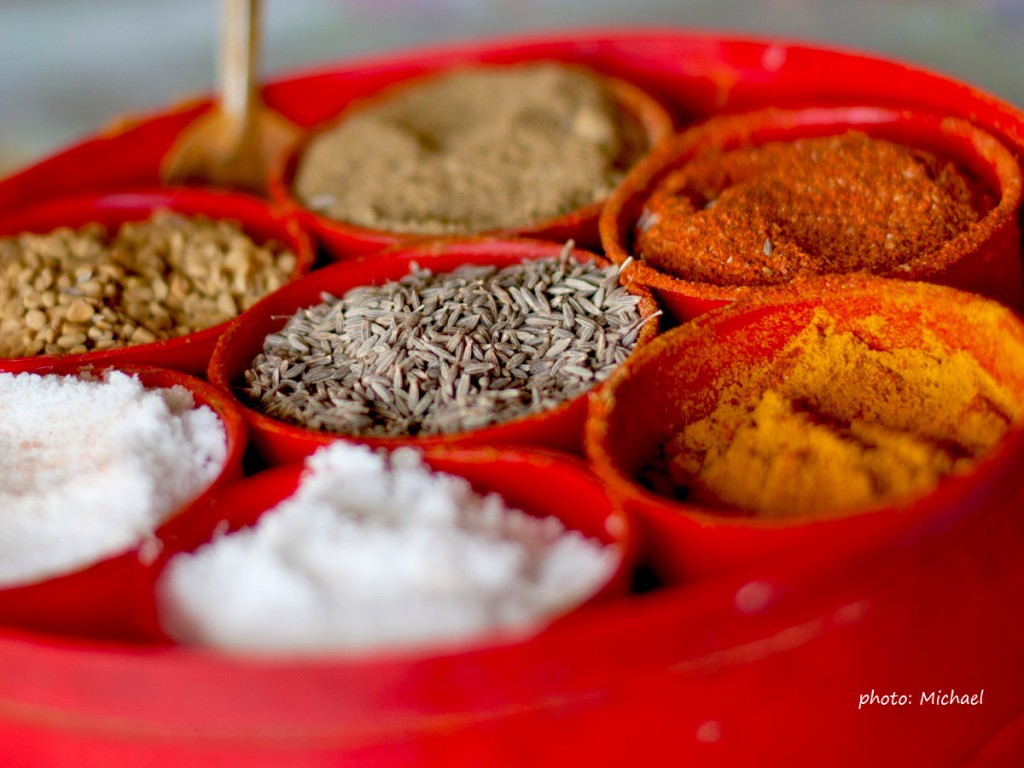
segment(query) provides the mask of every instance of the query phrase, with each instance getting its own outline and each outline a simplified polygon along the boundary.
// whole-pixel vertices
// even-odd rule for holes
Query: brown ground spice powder
[[[717,405],[708,416],[687,426],[664,446],[662,477],[653,483],[662,492],[676,492],[690,501],[769,519],[835,513],[894,499],[903,499],[931,491],[943,476],[966,470],[1024,416],[1021,398],[999,385],[968,352],[949,350],[929,333],[919,348],[876,349],[870,345],[870,324],[879,318],[863,318],[864,334],[836,331],[834,319],[819,309],[810,325],[791,340],[776,361],[723,388]]]
[[[419,234],[461,234],[522,227],[568,213],[605,198],[647,146],[643,128],[618,106],[606,83],[593,73],[577,67],[548,62],[519,66],[467,68],[400,86],[365,108],[355,111],[311,140],[298,166],[293,188],[305,205],[329,217],[372,229]]]
[[[634,251],[656,267],[688,280],[721,286],[786,284],[798,275],[841,274],[862,271],[895,276],[928,267],[928,256],[973,224],[992,203],[977,185],[972,185],[957,167],[928,153],[851,131],[837,136],[768,143],[758,147],[707,151],[664,178],[647,202],[637,228]]]

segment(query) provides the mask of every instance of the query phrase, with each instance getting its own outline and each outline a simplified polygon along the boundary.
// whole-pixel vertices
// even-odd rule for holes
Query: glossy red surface
[[[597,765],[676,764],[694,760],[706,765],[781,764],[784,758],[807,764],[954,764],[977,754],[1023,710],[1020,601],[1024,596],[1024,561],[1018,556],[1023,520],[1000,506],[954,520],[914,542],[884,547],[840,570],[814,552],[775,567],[596,606],[528,642],[420,659],[259,661],[179,648],[98,645],[6,630],[0,634],[5,673],[0,683],[5,747],[25,765],[55,764],[54,755],[73,756],[78,766],[99,766],[121,761],[155,765],[319,766],[340,760],[391,765],[558,765],[575,760]],[[983,707],[919,705],[922,691],[986,691]],[[871,691],[912,695],[914,704],[857,706]]]
[[[139,607],[146,599],[144,575],[152,546],[144,547],[141,543],[130,550],[56,577],[21,586],[0,589],[0,624],[53,632],[115,638],[143,637],[150,631],[149,626],[139,622]],[[58,362],[38,368],[34,372],[40,374],[76,375],[85,372],[96,374],[112,367],[133,375],[147,388],[185,387],[192,394],[196,404],[208,406],[216,413],[224,427],[227,440],[227,451],[224,467],[211,486],[192,503],[172,514],[154,533],[161,546],[175,546],[180,525],[189,526],[194,507],[199,507],[217,489],[241,476],[243,456],[247,445],[247,433],[245,421],[237,405],[221,391],[204,381],[177,371],[146,366]],[[0,371],[7,371],[0,360]]]
[[[633,233],[649,196],[667,175],[710,147],[725,150],[818,136],[834,135],[850,130],[930,152],[957,165],[992,191],[996,204],[975,225],[943,246],[926,264],[886,276],[922,280],[949,285],[989,296],[1018,309],[1024,307],[1024,281],[1017,214],[1022,198],[1022,173],[1016,157],[999,140],[969,123],[939,113],[858,106],[804,108],[800,110],[766,110],[714,118],[671,137],[638,164],[611,197],[603,210],[600,223],[604,253],[617,264],[634,255]],[[716,307],[762,291],[762,287],[722,286],[685,280],[645,262],[637,262],[631,267],[634,279],[648,286],[675,320],[684,321]]]
[[[594,606],[531,641],[417,659],[259,661],[173,647],[103,643],[0,628],[0,731],[7,764],[18,766],[133,764],[186,766],[461,765],[877,765],[1020,764],[1024,759],[1021,718],[1024,713],[1024,559],[1024,499],[1019,462],[1001,480],[1002,491],[975,505],[970,498],[929,525],[876,541],[867,550],[839,559],[828,548],[807,547],[773,562]],[[1009,104],[952,79],[898,62],[779,40],[743,39],[677,29],[571,31],[366,58],[272,83],[264,91],[270,106],[309,127],[401,73],[432,70],[466,60],[500,61],[550,57],[580,61],[634,82],[661,97],[682,124],[716,114],[756,108],[852,103],[929,108],[973,121],[1024,155],[1024,114]],[[71,193],[156,183],[158,162],[179,131],[204,105],[188,105],[126,122],[0,182],[0,210]],[[983,705],[920,704],[922,692],[985,692]],[[907,705],[858,704],[871,691],[910,696]]]
[[[151,188],[53,198],[16,210],[0,209],[0,236],[15,235],[25,232],[45,233],[60,226],[81,227],[94,221],[115,227],[125,222],[148,219],[156,209],[165,208],[189,215],[201,215],[237,221],[249,236],[259,243],[274,241],[287,247],[296,254],[296,265],[291,277],[303,275],[312,268],[316,255],[310,238],[298,223],[258,198],[220,191],[185,188]],[[171,368],[198,375],[204,374],[217,339],[228,324],[222,324],[179,337],[143,344],[57,357],[44,355],[22,358],[0,359],[0,363],[6,371],[31,370],[56,363],[109,365],[140,364]]]
[[[338,298],[355,286],[379,284],[405,276],[413,262],[438,274],[452,270],[463,264],[491,264],[503,267],[528,259],[557,257],[563,245],[525,240],[514,241],[475,239],[425,245],[338,263],[323,268],[267,297],[233,322],[223,334],[211,358],[208,377],[211,382],[238,395],[246,410],[255,447],[271,463],[287,463],[309,454],[318,447],[338,439],[339,435],[294,425],[266,415],[245,403],[235,388],[244,382],[243,373],[262,349],[265,337],[281,328],[297,309],[321,303],[324,291]],[[421,447],[523,443],[581,453],[582,425],[587,407],[586,396],[580,396],[545,413],[524,417],[469,432],[446,435],[384,438],[358,437],[349,438],[375,446],[392,447],[408,443]],[[642,314],[650,315],[657,311],[649,292],[640,288]],[[641,332],[639,344],[645,343],[657,333],[657,320],[653,319]],[[593,254],[578,250],[574,253],[581,258],[594,258]]]

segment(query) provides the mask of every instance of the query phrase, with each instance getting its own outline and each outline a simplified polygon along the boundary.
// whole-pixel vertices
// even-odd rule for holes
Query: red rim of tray
[[[157,209],[164,208],[188,215],[204,215],[216,219],[231,219],[239,222],[246,234],[259,244],[273,240],[294,253],[297,261],[289,279],[295,279],[312,269],[316,254],[310,237],[296,220],[260,199],[238,193],[181,187],[86,194],[50,200],[17,210],[5,211],[0,218],[0,236],[29,232],[45,233],[59,226],[81,227],[93,221],[116,226],[128,221],[145,220]],[[196,375],[204,374],[216,340],[229,324],[220,324],[175,338],[117,348],[62,356],[40,355],[28,357],[0,359],[4,370],[32,370],[58,363],[107,365],[138,364],[172,368]]]
[[[563,246],[542,241],[470,239],[435,243],[328,265],[266,297],[230,324],[217,343],[208,368],[208,380],[235,395],[245,409],[253,444],[270,463],[287,463],[308,455],[321,446],[340,439],[391,448],[406,445],[427,448],[442,446],[524,443],[580,453],[583,421],[585,417],[587,392],[541,414],[525,416],[472,431],[434,436],[373,437],[332,433],[299,426],[266,415],[247,404],[235,389],[253,358],[262,350],[264,337],[280,329],[297,309],[320,303],[322,291],[339,297],[350,288],[397,279],[407,274],[414,262],[439,274],[466,264],[492,264],[502,267],[530,259],[556,257]],[[656,302],[645,289],[630,285],[629,290],[640,297],[639,314],[650,319],[641,330],[636,349],[658,334]],[[605,260],[585,251],[573,250],[575,258]]]

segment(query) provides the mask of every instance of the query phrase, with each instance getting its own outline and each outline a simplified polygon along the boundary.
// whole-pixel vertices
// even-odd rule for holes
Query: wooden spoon
[[[262,101],[256,79],[258,57],[261,0],[224,0],[219,101],[189,125],[178,138],[161,163],[160,176],[165,183],[189,183],[226,187],[266,195],[268,167],[273,158],[293,145],[300,136],[300,129],[280,114],[269,109]]]

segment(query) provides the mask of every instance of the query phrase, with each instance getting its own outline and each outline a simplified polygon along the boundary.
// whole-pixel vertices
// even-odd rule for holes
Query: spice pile
[[[953,165],[928,153],[849,131],[843,135],[703,152],[664,178],[648,199],[636,229],[634,251],[651,264],[686,280],[723,286],[783,284],[800,275],[849,273],[862,270],[877,274],[918,273],[943,266],[934,259],[941,247],[972,225],[993,203]]]
[[[644,322],[638,310],[638,299],[618,283],[619,269],[574,260],[568,245],[558,257],[530,260],[503,268],[470,265],[439,275],[417,268],[401,280],[353,289],[340,299],[327,296],[322,304],[299,310],[278,333],[271,334],[245,375],[248,396],[266,414],[311,428],[365,436],[431,435],[470,430],[547,410],[579,395],[604,378],[631,353]]]
[[[158,210],[149,220],[125,223],[111,236],[98,222],[76,230],[64,226],[47,234],[28,233],[0,239],[0,357],[75,354],[173,338],[229,321],[266,294],[285,284],[296,264],[295,255],[272,244],[257,245],[233,222]]]
[[[193,554],[175,555],[158,585],[161,621],[170,634],[181,642],[254,650],[370,649],[465,639],[492,630],[532,631],[545,619],[585,601],[604,585],[617,567],[621,553],[563,527],[556,518],[539,519],[506,507],[500,496],[479,497],[463,478],[430,472],[413,449],[400,449],[389,455],[339,441],[311,456],[295,494],[263,514],[255,526],[216,539]]]
[[[465,68],[402,85],[344,116],[338,123],[314,137],[298,163],[294,191],[306,206],[332,218],[371,229],[420,234],[461,234],[527,226],[577,210],[605,198],[647,147],[643,128],[619,105],[603,79],[582,68],[550,62],[514,66]]]
[[[227,445],[224,427],[210,407],[196,407],[191,394],[183,388],[145,389],[138,380],[121,372],[110,372],[101,379],[81,379],[71,376],[0,373],[0,530],[0,587],[25,583],[66,572],[130,548],[154,530],[161,521],[201,493],[220,472],[226,460]]]
[[[731,512],[773,518],[832,513],[920,495],[933,489],[943,476],[966,471],[1024,417],[1022,397],[1000,386],[967,351],[951,351],[928,334],[920,347],[880,349],[872,344],[871,326],[882,319],[868,316],[860,320],[859,331],[838,331],[831,316],[819,308],[812,322],[787,344],[777,361],[737,373],[736,367],[727,371],[716,406],[708,416],[688,425],[664,444],[662,455],[647,469],[644,479],[661,492]]]

